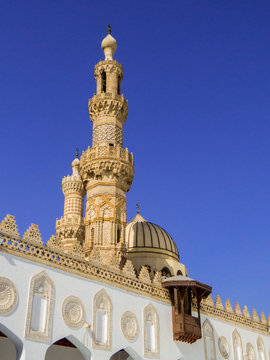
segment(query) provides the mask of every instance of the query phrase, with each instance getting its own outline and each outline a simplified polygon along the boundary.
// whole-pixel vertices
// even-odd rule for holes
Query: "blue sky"
[[[63,212],[62,177],[71,173],[71,164],[77,146],[82,152],[91,144],[91,123],[88,116],[87,101],[95,93],[94,66],[103,56],[100,46],[109,22],[119,46],[114,57],[125,67],[122,91],[129,102],[129,115],[124,128],[124,145],[135,154],[135,178],[127,199],[128,221],[136,215],[136,201],[141,204],[141,213],[146,219],[163,227],[171,234],[179,249],[181,260],[188,267],[190,276],[213,286],[213,295],[220,294],[224,302],[228,297],[234,306],[236,301],[252,310],[269,314],[269,221],[270,209],[269,132],[270,94],[269,71],[270,1],[229,0],[223,1],[198,0],[158,1],[33,1],[0,1],[1,74],[0,101],[1,132],[0,151],[1,160],[0,215],[1,220],[8,213],[15,215],[21,235],[32,222],[39,225],[44,241],[54,233],[55,219],[60,218]]]

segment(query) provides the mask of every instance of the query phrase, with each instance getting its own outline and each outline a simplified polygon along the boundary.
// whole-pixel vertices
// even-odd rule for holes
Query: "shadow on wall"
[[[21,356],[23,348],[23,344],[21,340],[2,324],[0,322],[0,350],[1,360],[19,360]]]

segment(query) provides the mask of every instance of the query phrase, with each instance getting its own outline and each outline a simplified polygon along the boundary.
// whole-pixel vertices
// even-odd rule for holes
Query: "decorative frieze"
[[[16,288],[13,282],[7,278],[3,277],[0,277],[0,314],[7,314],[12,311],[15,307],[17,303],[18,297]]]
[[[72,296],[70,296],[64,300],[62,307],[62,316],[67,326],[71,328],[78,328],[82,326],[85,320],[85,312],[84,307],[81,301],[78,297]]]

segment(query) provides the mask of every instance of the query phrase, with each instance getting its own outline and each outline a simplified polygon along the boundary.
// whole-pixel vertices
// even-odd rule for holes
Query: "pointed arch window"
[[[120,95],[121,91],[121,79],[120,75],[118,75],[117,90],[117,94]]]
[[[261,337],[258,337],[257,342],[258,359],[259,360],[266,360],[265,351],[263,340],[262,341]]]
[[[43,271],[35,275],[31,280],[28,300],[27,319],[26,318],[25,336],[26,338],[42,340],[48,341],[51,337],[51,329],[52,315],[54,296],[54,286],[52,281],[45,271]]]
[[[153,357],[158,357],[159,355],[159,324],[158,315],[153,305],[149,304],[144,310],[144,353],[145,355],[149,355]]]
[[[93,335],[94,333],[93,342],[93,346],[105,349],[110,349],[111,347],[112,318],[112,303],[110,298],[104,289],[103,289],[97,293],[94,298],[93,311],[93,317],[94,315],[93,324]]]
[[[233,350],[234,356],[234,360],[243,360],[243,356],[242,343],[241,338],[237,330],[234,330],[233,335],[232,333]]]
[[[216,360],[215,340],[214,335],[214,331],[211,323],[207,320],[206,319],[203,325],[203,336],[204,340],[205,358],[207,360]]]

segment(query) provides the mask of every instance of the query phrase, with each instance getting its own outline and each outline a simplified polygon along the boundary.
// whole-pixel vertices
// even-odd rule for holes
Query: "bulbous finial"
[[[73,160],[72,165],[73,175],[79,175],[79,169],[80,161],[78,157],[79,157],[79,150],[80,149],[76,148],[76,158]]]
[[[117,46],[117,42],[116,41],[111,35],[111,25],[108,25],[108,34],[103,40],[101,44],[101,47],[103,51],[105,56],[105,60],[113,60],[113,55],[116,50]]]

